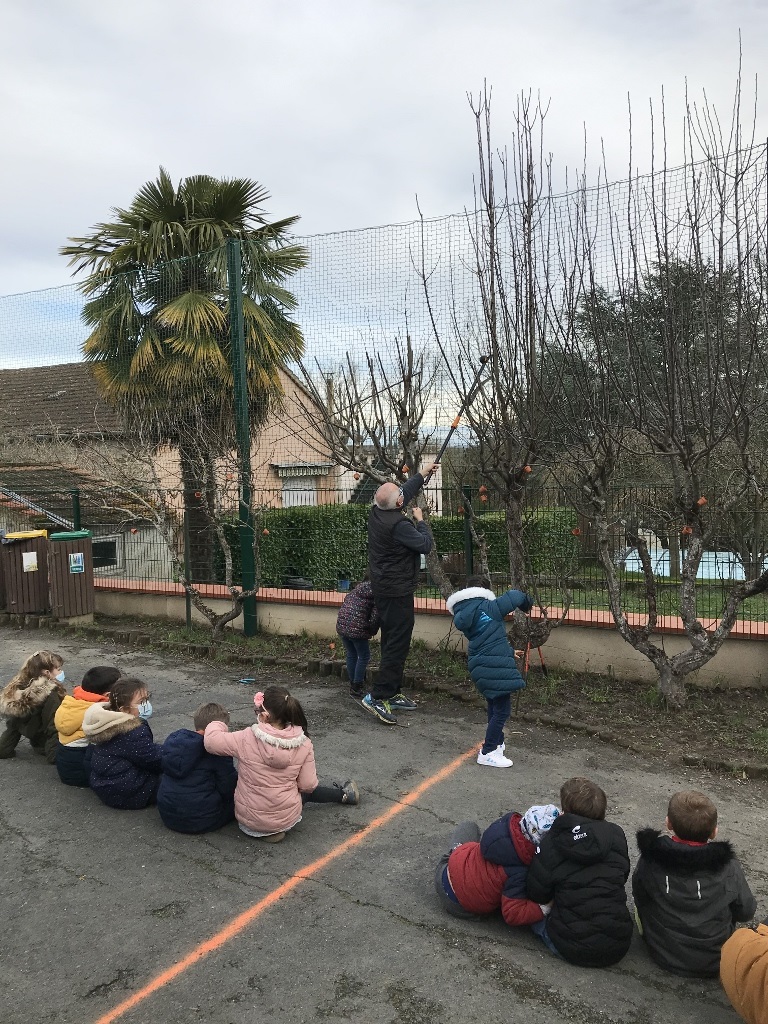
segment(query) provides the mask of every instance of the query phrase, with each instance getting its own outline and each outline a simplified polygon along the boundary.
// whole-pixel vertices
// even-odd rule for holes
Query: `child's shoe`
[[[365,695],[365,691],[362,686],[350,685],[350,689],[349,691],[350,697],[356,700],[361,701]]]
[[[342,787],[343,792],[342,803],[352,805],[357,805],[359,802],[359,789],[354,780],[347,780]]]
[[[482,753],[482,748],[476,760],[478,764],[492,767],[505,768],[513,765],[513,761],[505,756],[500,747],[486,754]]]
[[[286,832],[280,832],[262,836],[254,837],[261,841],[269,843],[277,843],[283,841],[286,837]]]

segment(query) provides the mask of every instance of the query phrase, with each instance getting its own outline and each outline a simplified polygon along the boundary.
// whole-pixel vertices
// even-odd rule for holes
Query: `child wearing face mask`
[[[92,746],[89,786],[107,806],[120,809],[140,809],[155,803],[160,780],[162,748],[153,742],[153,735],[147,721],[153,712],[146,683],[136,678],[127,677],[118,679],[110,691],[108,702],[92,704],[83,716],[82,729]]]
[[[66,693],[63,684],[65,680],[62,657],[50,651],[38,651],[27,659],[17,674],[0,693],[0,715],[6,719],[5,729],[0,738],[0,758],[9,758],[15,756],[15,750],[22,737],[29,739],[34,750],[44,756],[50,765],[55,763],[58,745],[58,736],[54,720],[55,714]]]
[[[307,801],[353,804],[359,803],[359,789],[354,781],[326,786],[318,785],[313,746],[308,734],[306,717],[299,701],[282,686],[271,686],[253,696],[258,721],[248,728],[229,734],[227,723],[211,721],[204,731],[204,746],[208,753],[238,757],[238,777],[235,793],[235,815],[241,830],[247,835],[272,843],[283,840],[287,832],[301,821],[303,803]]]

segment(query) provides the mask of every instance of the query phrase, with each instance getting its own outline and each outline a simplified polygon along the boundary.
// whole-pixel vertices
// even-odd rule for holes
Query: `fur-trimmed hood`
[[[485,588],[479,587],[469,587],[454,592],[446,601],[447,608],[453,615],[454,608],[460,603],[467,600],[480,598],[486,600],[495,600],[496,596],[494,592]]]
[[[91,705],[85,713],[82,723],[82,730],[92,744],[103,744],[121,734],[127,733],[143,724],[142,719],[135,717],[128,713],[111,710],[107,703],[97,703]]]
[[[257,722],[250,726],[255,736],[266,744],[280,749],[289,750],[295,749],[307,742],[307,737],[301,728],[297,726],[291,726],[281,730],[276,729],[272,726]]]
[[[0,717],[25,718],[32,714],[36,709],[42,706],[52,693],[56,693],[63,698],[67,691],[56,681],[44,676],[32,680],[26,687],[21,687],[16,683],[8,683],[0,694]]]
[[[711,841],[701,846],[691,846],[674,841],[667,833],[651,828],[646,828],[637,832],[637,845],[642,856],[665,870],[683,873],[694,873],[708,870],[719,871],[736,858],[731,843],[725,841]]]

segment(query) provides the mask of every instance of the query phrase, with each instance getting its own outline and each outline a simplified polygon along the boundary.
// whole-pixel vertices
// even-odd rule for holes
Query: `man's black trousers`
[[[379,672],[372,690],[372,699],[387,700],[402,690],[403,669],[409,650],[415,620],[413,595],[399,596],[382,595],[374,591],[374,601],[380,617],[381,635],[381,658]]]

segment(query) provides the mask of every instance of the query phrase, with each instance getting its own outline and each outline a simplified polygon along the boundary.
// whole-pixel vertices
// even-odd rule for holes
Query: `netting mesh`
[[[571,463],[580,469],[595,438],[583,429],[593,412],[585,403],[584,365],[597,365],[623,404],[633,386],[649,409],[677,376],[691,380],[690,410],[717,407],[723,387],[745,408],[745,380],[763,390],[768,188],[765,146],[625,181],[527,201],[516,192],[465,214],[307,238],[277,232],[243,244],[242,290],[257,581],[264,588],[343,589],[365,569],[365,513],[378,480],[403,479],[437,453],[486,353],[493,356],[491,384],[474,398],[427,493],[444,573],[454,583],[482,556],[499,587],[516,576],[508,518],[514,504],[526,578],[546,606],[608,609],[596,522]],[[0,298],[0,530],[86,527],[94,532],[95,571],[102,580],[239,584],[243,470],[238,445],[231,323],[231,275],[225,246],[211,246],[193,257],[143,263],[136,253],[115,272],[106,246],[87,294],[78,284]],[[678,614],[677,577],[688,546],[686,514],[657,450],[637,444],[602,494],[611,550],[628,611],[648,607],[636,543],[644,539],[660,584],[659,611]],[[733,582],[762,573],[768,540],[760,485],[734,494],[723,477],[751,445],[761,467],[762,419],[752,417],[750,438],[711,451],[696,481],[723,493],[698,570],[701,619],[716,620]],[[756,596],[741,606],[744,619],[764,619],[763,598]],[[693,308],[702,314],[694,343],[679,326]],[[438,595],[437,582],[425,571],[421,595]],[[630,410],[620,429],[637,432],[638,412]]]

